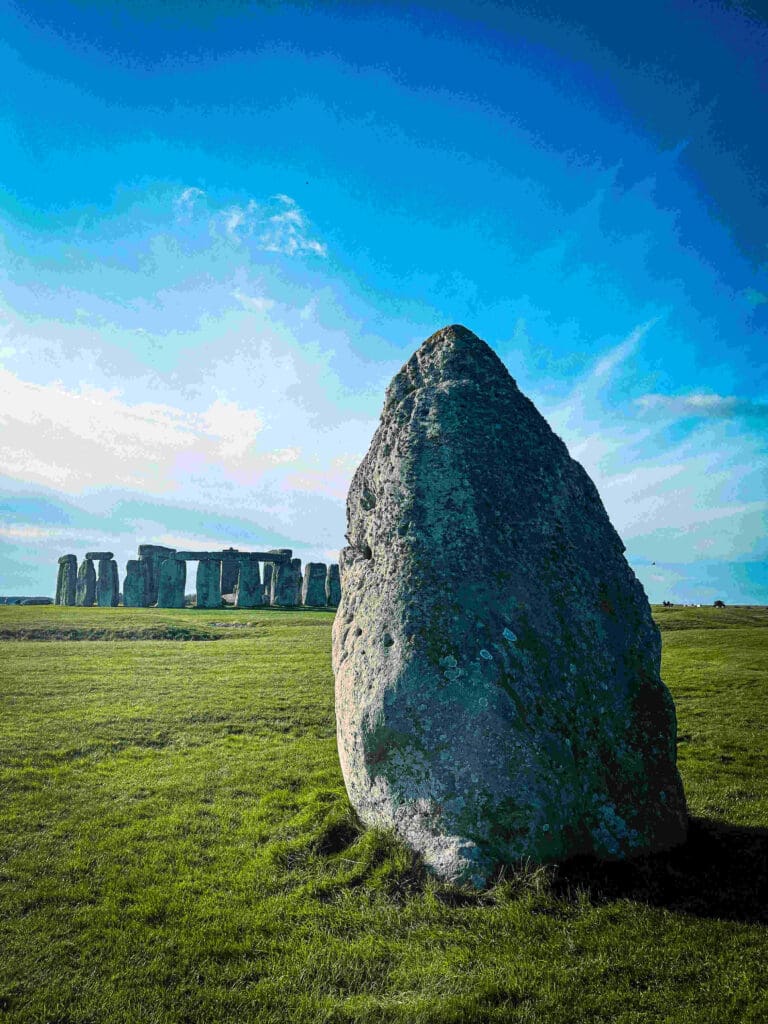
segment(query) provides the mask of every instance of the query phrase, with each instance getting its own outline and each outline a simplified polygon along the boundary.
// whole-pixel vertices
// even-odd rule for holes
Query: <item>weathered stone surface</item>
[[[175,558],[171,556],[164,559],[160,564],[158,580],[157,607],[174,608],[180,608],[184,607],[186,575],[186,562]]]
[[[325,583],[326,604],[331,607],[337,607],[340,601],[341,592],[339,566],[336,562],[328,565]]]
[[[115,607],[119,605],[120,596],[119,573],[117,563],[113,558],[111,564],[112,575],[113,579],[112,606]]]
[[[99,607],[113,607],[116,603],[115,599],[116,583],[115,572],[113,568],[113,559],[104,559],[98,560],[98,574],[96,586],[96,602]]]
[[[264,604],[269,604],[271,599],[272,577],[274,570],[274,563],[269,562],[265,562],[263,566],[263,588],[262,599]]]
[[[104,560],[111,560],[114,556],[114,552],[86,552],[85,557],[86,560],[93,560],[97,561]]]
[[[160,567],[165,559],[175,554],[175,549],[159,545],[138,545],[139,559],[147,563],[147,588],[146,601],[147,605],[154,605],[158,599],[158,587]]]
[[[484,886],[499,862],[560,860],[583,852],[616,859],[681,843],[686,832],[686,805],[675,761],[676,722],[673,700],[660,678],[660,637],[643,590],[623,556],[623,548],[591,480],[517,386],[493,351],[464,327],[453,326],[430,337],[392,380],[374,439],[351,484],[347,505],[349,545],[341,555],[341,600],[332,630],[339,756],[350,799],[365,823],[393,828],[444,879]]]
[[[221,608],[222,596],[220,581],[221,577],[221,562],[217,560],[200,560],[198,564],[196,579],[196,607],[201,608]]]
[[[58,569],[55,602],[58,605],[72,606],[76,601],[76,590],[78,569],[76,555],[68,554],[58,558]]]
[[[291,607],[297,605],[301,582],[301,559],[294,559],[289,562],[275,565],[271,579],[270,604]]]
[[[90,607],[94,605],[96,597],[96,572],[92,560],[86,558],[80,565],[77,576],[76,591],[76,599],[75,603],[79,606]]]
[[[125,607],[146,607],[148,565],[146,561],[139,559],[127,560],[126,567],[126,574],[123,589],[123,603]]]
[[[220,586],[222,594],[230,594],[234,593],[237,582],[240,564],[237,558],[233,557],[225,558],[221,560],[221,575]],[[235,548],[224,549],[224,554],[234,555],[237,552]]]
[[[302,585],[302,604],[306,606],[319,607],[325,606],[326,602],[325,588],[326,572],[326,563],[314,563],[310,562],[306,564]]]
[[[236,607],[249,608],[260,606],[263,602],[263,592],[260,577],[258,561],[246,561],[241,562],[237,585],[235,603]]]

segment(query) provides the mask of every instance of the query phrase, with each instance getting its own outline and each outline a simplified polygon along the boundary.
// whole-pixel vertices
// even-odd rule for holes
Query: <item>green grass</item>
[[[621,1022],[755,1022],[768,1020],[766,989],[768,873],[768,619],[765,609],[654,609],[664,632],[664,675],[678,703],[680,761],[693,818],[689,843],[675,852],[611,867],[584,860],[553,868],[511,867],[491,891],[479,895],[436,884],[388,834],[361,831],[349,809],[335,753],[329,612],[80,609],[0,606],[0,815],[0,1020],[11,1022],[206,1022],[329,1022]]]

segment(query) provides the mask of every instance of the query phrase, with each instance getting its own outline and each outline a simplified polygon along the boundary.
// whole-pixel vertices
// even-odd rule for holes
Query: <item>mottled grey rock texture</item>
[[[265,562],[263,565],[263,594],[262,598],[264,604],[269,604],[271,600],[272,580],[274,569],[274,564],[270,562]]]
[[[113,607],[115,603],[114,598],[116,586],[115,575],[113,569],[113,562],[111,558],[103,558],[98,561],[98,572],[96,588],[96,602],[99,607]]]
[[[76,593],[78,569],[76,555],[68,554],[58,558],[58,570],[55,600],[55,604],[70,606],[76,604]]]
[[[328,565],[325,584],[326,604],[332,607],[337,607],[340,601],[341,593],[339,567],[337,563],[332,563]]]
[[[221,579],[221,562],[217,560],[199,560],[196,578],[196,607],[201,608],[220,608],[222,602]]]
[[[146,601],[147,605],[154,605],[158,599],[158,589],[160,566],[165,559],[175,554],[175,549],[159,545],[145,544],[138,547],[139,558],[147,564],[147,590]]]
[[[97,561],[104,560],[109,560],[114,557],[114,553],[105,551],[106,552],[86,552],[85,557],[86,560],[93,560]]]
[[[306,564],[302,584],[302,605],[313,607],[323,607],[326,603],[325,587],[326,573],[326,563],[314,563],[310,562]]]
[[[160,564],[157,588],[157,606],[169,608],[184,608],[186,573],[186,562],[170,556],[165,558]]]
[[[259,564],[257,560],[243,560],[240,565],[236,592],[235,607],[250,608],[260,606],[263,602],[263,593],[260,579]]]
[[[147,583],[148,567],[146,561],[139,559],[134,559],[126,561],[126,574],[123,589],[123,603],[125,607],[146,607],[148,585]]]
[[[77,576],[76,593],[76,605],[84,607],[93,607],[96,597],[96,573],[93,561],[87,558],[80,565]]]
[[[341,558],[341,601],[332,627],[338,744],[342,769],[352,804],[367,824],[391,827],[444,879],[484,886],[499,863],[525,858],[542,863],[584,853],[612,859],[672,846],[686,837],[686,804],[675,760],[676,721],[673,700],[659,677],[660,640],[645,593],[623,556],[623,544],[611,525],[593,483],[486,344],[464,328],[453,325],[428,338],[390,383],[379,427],[351,485],[347,505],[349,543]]]

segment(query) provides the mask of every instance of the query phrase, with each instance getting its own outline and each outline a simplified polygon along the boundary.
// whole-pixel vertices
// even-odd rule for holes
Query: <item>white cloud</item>
[[[646,394],[635,399],[635,404],[641,411],[671,418],[696,417],[727,418],[738,416],[748,416],[768,418],[768,403],[758,402],[733,396],[724,396],[714,393],[695,392],[685,395],[673,396],[658,394]]]
[[[179,194],[174,201],[174,206],[177,213],[177,217],[182,218],[190,216],[193,213],[197,200],[207,195],[202,189],[195,187],[187,187]]]

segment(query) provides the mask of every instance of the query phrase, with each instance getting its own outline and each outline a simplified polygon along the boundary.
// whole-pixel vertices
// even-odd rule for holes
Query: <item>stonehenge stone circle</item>
[[[240,568],[240,561],[235,557],[236,553],[235,549],[229,548],[224,551],[225,555],[230,553],[234,556],[230,558],[223,558],[221,562],[221,566],[220,589],[222,594],[234,594]]]
[[[253,608],[259,606],[263,603],[263,593],[260,578],[258,561],[252,560],[243,560],[240,565],[237,584],[235,606],[243,608]]]
[[[331,607],[337,607],[339,603],[341,595],[340,578],[339,567],[337,563],[332,563],[328,565],[325,583],[326,604]]]
[[[80,565],[77,576],[76,597],[76,605],[84,607],[93,607],[96,597],[96,573],[95,568],[91,559],[86,557]]]
[[[115,573],[113,569],[113,561],[111,556],[108,558],[102,558],[98,560],[98,574],[96,588],[96,593],[97,603],[99,607],[112,607],[116,602],[114,597],[116,586]]]
[[[171,556],[163,559],[160,564],[157,585],[157,606],[167,608],[184,608],[186,574],[186,562]]]
[[[537,864],[585,853],[616,860],[682,843],[686,834],[686,802],[676,764],[675,705],[659,674],[661,644],[645,593],[623,555],[624,547],[608,518],[595,486],[486,343],[456,324],[429,337],[395,376],[387,391],[380,424],[350,487],[347,504],[349,546],[341,554],[341,599],[333,627],[338,749],[350,802],[366,824],[393,828],[441,879],[481,887],[489,883],[498,865],[526,858]]]
[[[138,545],[139,558],[147,563],[147,584],[146,605],[154,605],[158,599],[158,587],[160,567],[165,559],[175,554],[175,549],[159,545]]]
[[[148,567],[146,561],[139,559],[127,560],[123,591],[123,603],[125,607],[145,607],[146,603]]]
[[[274,564],[270,562],[265,562],[263,566],[263,604],[269,604],[271,599],[272,579],[274,568]]]
[[[274,566],[271,580],[270,605],[293,606],[299,603],[298,598],[301,579],[301,559],[294,559],[289,562],[285,562]]]
[[[112,576],[112,591],[111,606],[115,607],[119,605],[120,592],[119,581],[119,575],[117,563],[114,559],[110,560]]]
[[[56,605],[64,605],[68,606],[75,605],[76,601],[77,576],[78,574],[77,559],[74,554],[66,554],[58,559],[58,570],[55,601]]]
[[[198,563],[196,579],[196,592],[197,600],[195,605],[199,608],[220,608],[222,599],[221,583],[222,571],[222,563],[217,560],[201,559]]]
[[[325,583],[326,579],[326,563],[316,563],[310,562],[306,564],[302,585],[302,605],[314,607],[324,607],[326,603]]]

